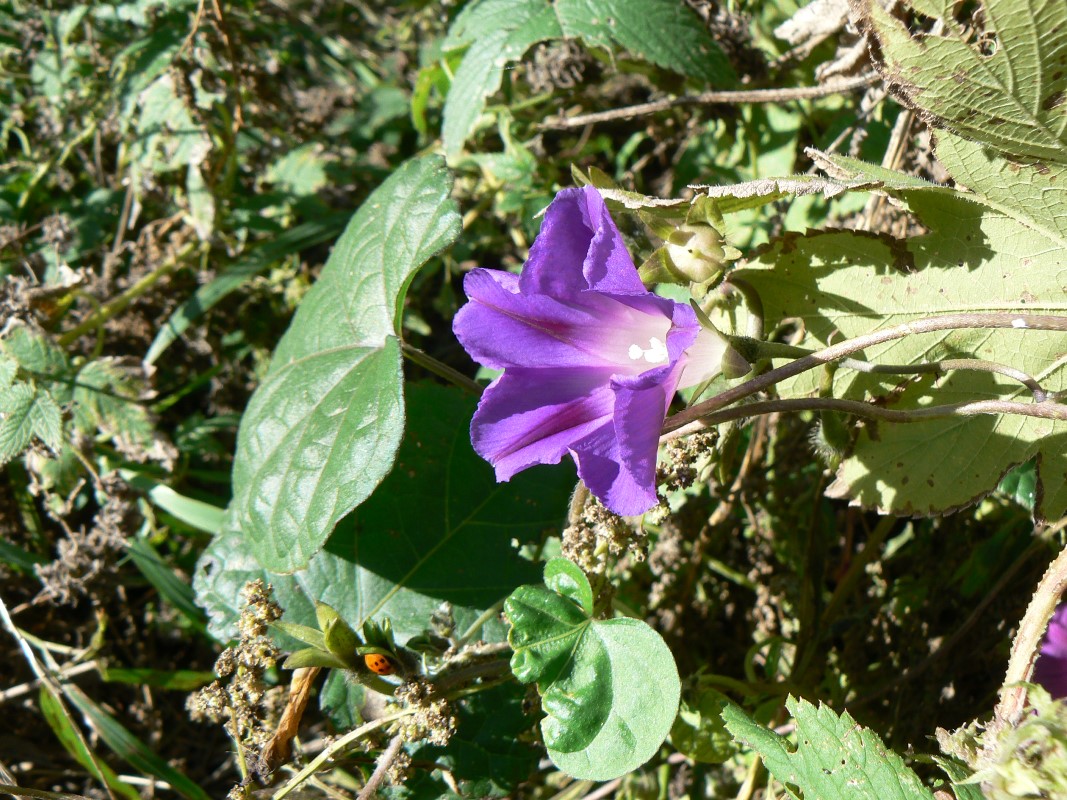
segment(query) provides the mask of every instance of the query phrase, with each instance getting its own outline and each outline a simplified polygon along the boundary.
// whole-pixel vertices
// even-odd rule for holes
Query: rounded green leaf
[[[608,780],[640,767],[655,754],[670,730],[678,708],[680,684],[673,657],[660,636],[644,622],[632,619],[593,620],[569,599],[540,586],[522,586],[505,602],[505,612],[513,627],[508,637],[515,651],[511,663],[513,671],[522,682],[537,681],[546,715],[541,728],[551,759],[561,770],[581,779]]]
[[[556,592],[578,603],[590,616],[593,612],[593,593],[587,577],[581,569],[573,562],[564,558],[554,558],[545,563],[544,576],[546,586]]]
[[[520,586],[505,600],[505,613],[512,626],[507,638],[514,651],[511,660],[511,669],[522,683],[537,682],[542,689],[554,682],[567,665],[581,632],[589,621],[589,617],[571,601],[542,586]]]

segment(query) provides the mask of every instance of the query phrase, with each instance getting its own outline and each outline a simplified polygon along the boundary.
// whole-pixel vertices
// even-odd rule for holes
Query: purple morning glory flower
[[[1049,623],[1042,646],[1034,667],[1032,681],[1044,687],[1054,699],[1067,698],[1067,603],[1061,603],[1055,611]]]
[[[657,503],[655,476],[658,436],[675,389],[697,384],[718,372],[725,345],[718,334],[701,326],[691,308],[647,291],[599,192],[589,186],[561,191],[549,207],[521,275],[476,268],[465,277],[464,288],[470,301],[457,314],[453,327],[457,338],[477,362],[504,372],[486,388],[471,423],[473,448],[493,465],[500,482],[533,465],[558,463],[569,452],[585,485],[611,510],[621,515],[641,514]]]

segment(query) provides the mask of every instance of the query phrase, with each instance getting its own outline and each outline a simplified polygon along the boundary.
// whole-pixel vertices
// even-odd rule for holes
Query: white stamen
[[[663,363],[668,361],[669,357],[665,342],[653,336],[650,340],[650,348],[643,354],[647,362],[654,363]]]
[[[668,361],[669,355],[665,343],[657,337],[652,337],[649,341],[649,348],[642,348],[637,344],[631,344],[628,350],[629,359],[633,360],[638,360],[642,358],[650,363],[664,363]]]

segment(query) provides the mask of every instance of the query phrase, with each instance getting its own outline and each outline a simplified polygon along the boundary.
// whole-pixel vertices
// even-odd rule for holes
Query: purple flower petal
[[[667,366],[634,377],[618,378],[611,383],[615,396],[613,420],[614,430],[618,443],[622,472],[628,474],[638,486],[646,488],[642,500],[645,506],[639,511],[627,511],[624,515],[640,513],[658,502],[654,489],[660,427],[674,392],[680,368]],[[648,420],[659,420],[660,424],[650,425]]]
[[[632,260],[599,192],[593,186],[560,191],[545,214],[540,233],[532,246],[520,279],[522,293],[547,294],[555,297],[570,298],[587,289],[622,294],[648,295],[638,276]]]
[[[1067,659],[1067,603],[1061,603],[1054,612],[1047,629],[1041,650],[1041,654],[1060,658]]]
[[[1044,687],[1054,699],[1067,698],[1067,603],[1061,603],[1055,611],[1049,623],[1041,649],[1033,670],[1032,681]]]
[[[577,465],[579,476],[592,493],[608,508],[619,515],[628,516],[644,513],[658,502],[653,479],[651,483],[632,473],[625,465],[619,441],[612,425],[605,425],[590,436],[574,444],[571,453]]]
[[[470,301],[458,313],[452,326],[461,343],[477,361],[505,372],[485,390],[470,427],[475,450],[495,466],[498,481],[532,465],[557,463],[568,451],[577,463],[579,475],[593,493],[611,510],[622,515],[641,514],[657,503],[655,474],[659,432],[680,378],[698,378],[716,370],[725,345],[702,329],[692,308],[647,292],[599,193],[591,187],[561,191],[548,209],[521,276],[481,268],[468,274],[463,284]],[[690,348],[700,352],[700,363],[690,363]]]
[[[495,380],[484,392],[471,423],[472,444],[475,450],[495,467],[497,480],[509,480],[514,474],[532,465],[558,463],[574,441],[582,439],[603,427],[610,427],[613,402],[613,396],[609,386],[611,371],[586,368],[535,370],[512,368]]]
[[[667,360],[670,347],[663,349],[658,362],[631,355],[631,348],[636,345],[641,353],[653,350],[653,340],[670,345],[680,354],[696,335],[697,322],[691,309],[653,295],[616,297],[603,293],[586,292],[569,302],[541,294],[521,294],[513,291],[509,281],[501,281],[498,276],[509,274],[477,268],[466,276],[463,287],[471,301],[460,310],[453,323],[454,332],[467,351],[479,362],[493,368],[506,369],[510,366],[543,368],[585,366],[609,366],[624,374],[635,374]],[[693,330],[672,330],[672,312],[692,324]]]

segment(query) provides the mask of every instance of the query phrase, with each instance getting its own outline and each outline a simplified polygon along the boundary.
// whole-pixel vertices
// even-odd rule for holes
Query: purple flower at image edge
[[[535,464],[554,464],[570,453],[585,485],[612,511],[621,515],[642,514],[657,503],[655,476],[659,433],[675,390],[697,384],[718,373],[725,344],[718,334],[701,326],[691,308],[647,291],[599,192],[589,187],[561,191],[550,205],[521,275],[491,269],[474,269],[463,280],[469,302],[458,311],[453,327],[458,340],[478,363],[504,372],[485,389],[471,424],[473,448],[494,466],[499,482]]]
[[[1067,698],[1067,603],[1060,603],[1050,620],[1033,672],[1032,681],[1044,687],[1054,699]]]

